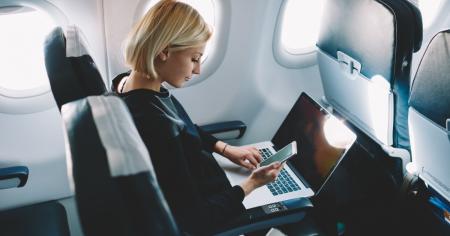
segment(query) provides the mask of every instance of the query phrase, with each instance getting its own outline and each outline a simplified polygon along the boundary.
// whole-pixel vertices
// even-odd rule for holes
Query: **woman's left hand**
[[[227,145],[227,146],[224,151],[223,156],[227,157],[229,160],[236,164],[244,167],[250,170],[256,169],[258,164],[262,161],[262,158],[258,151],[255,147],[249,146],[238,147],[236,146]]]

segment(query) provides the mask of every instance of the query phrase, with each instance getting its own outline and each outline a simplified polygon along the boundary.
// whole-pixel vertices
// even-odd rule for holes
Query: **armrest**
[[[241,138],[244,134],[246,130],[246,125],[241,121],[228,121],[226,122],[222,122],[206,125],[200,126],[201,129],[206,132],[210,134],[215,134],[233,131],[239,131],[239,135],[235,138],[237,139]]]
[[[26,184],[28,177],[29,171],[27,167],[23,166],[14,166],[16,167],[0,168],[0,189],[5,189],[9,188],[22,187]]]

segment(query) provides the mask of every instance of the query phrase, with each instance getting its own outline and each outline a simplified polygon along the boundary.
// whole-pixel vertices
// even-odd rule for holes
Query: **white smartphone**
[[[293,141],[271,156],[265,160],[260,163],[260,166],[265,166],[269,165],[274,162],[278,161],[282,163],[286,161],[297,153],[297,146],[296,141]]]

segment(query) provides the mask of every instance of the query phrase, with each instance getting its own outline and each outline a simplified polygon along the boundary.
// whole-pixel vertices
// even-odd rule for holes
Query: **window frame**
[[[278,64],[284,67],[293,69],[304,68],[312,66],[317,63],[317,49],[316,45],[299,49],[295,53],[289,51],[283,46],[281,38],[282,31],[282,27],[284,22],[284,15],[286,11],[287,3],[290,0],[283,0],[279,9],[275,26],[272,50],[273,50],[274,57]]]
[[[47,83],[46,85],[42,85],[35,88],[19,90],[8,89],[0,86],[0,112],[8,114],[26,114],[38,112],[49,109],[55,106],[55,104],[50,87]],[[0,4],[0,8],[5,7],[23,6],[35,9],[35,10],[44,12],[54,19],[55,23],[63,27],[68,26],[68,18],[63,14],[61,10],[51,3],[47,1],[41,0],[32,1],[30,0],[3,0]]]

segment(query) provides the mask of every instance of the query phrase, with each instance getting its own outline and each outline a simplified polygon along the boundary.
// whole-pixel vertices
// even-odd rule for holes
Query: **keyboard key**
[[[276,181],[275,181],[271,183],[267,184],[268,188],[274,196],[281,194],[296,191],[301,189],[288,173],[285,169],[282,169]],[[265,160],[271,156],[272,154],[269,148],[263,148],[259,150],[263,160]]]

